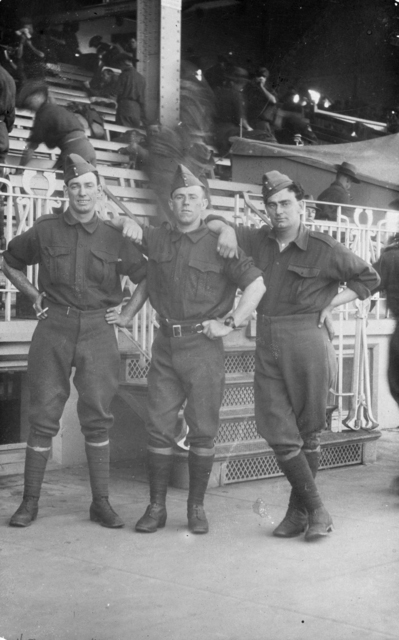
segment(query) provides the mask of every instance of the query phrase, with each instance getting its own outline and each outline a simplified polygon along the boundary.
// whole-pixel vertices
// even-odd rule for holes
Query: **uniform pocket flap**
[[[303,266],[289,265],[288,270],[296,273],[300,276],[306,278],[310,278],[318,276],[320,272],[320,268],[311,267]]]
[[[56,246],[50,247],[52,246],[48,247],[47,248],[47,249],[49,253],[52,257],[55,257],[61,255],[66,255],[70,253],[72,249],[68,246]]]
[[[222,270],[222,265],[196,259],[191,259],[189,262],[189,266],[197,269],[202,272],[207,272],[220,273]]]
[[[108,263],[113,263],[118,261],[118,256],[114,254],[109,253],[105,251],[96,249],[91,249],[91,253],[101,260]]]

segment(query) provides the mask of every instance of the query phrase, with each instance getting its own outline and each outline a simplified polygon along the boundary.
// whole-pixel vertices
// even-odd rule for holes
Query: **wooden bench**
[[[117,136],[132,130],[138,131],[141,135],[145,136],[145,130],[141,128],[126,127],[121,125],[116,124],[113,122],[104,121],[104,127],[107,140],[111,140],[111,137],[117,137]],[[30,131],[33,125],[34,115],[32,112],[25,110],[17,109],[16,112],[17,113],[14,124],[14,130],[26,129]],[[10,134],[17,138],[15,130]],[[97,110],[97,105],[93,104],[93,107]]]

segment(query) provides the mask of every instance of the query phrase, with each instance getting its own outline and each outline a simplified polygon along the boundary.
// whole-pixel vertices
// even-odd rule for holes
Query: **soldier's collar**
[[[202,238],[209,233],[209,229],[202,220],[200,226],[196,229],[185,234],[175,227],[170,226],[172,230],[171,237],[172,241],[176,241],[180,239],[182,235],[186,236],[194,243],[196,243]]]
[[[300,225],[297,237],[290,242],[296,244],[300,249],[305,251],[307,249],[309,236],[309,230],[301,222]],[[277,237],[273,228],[268,235],[277,241]]]
[[[86,222],[82,222],[77,219],[73,216],[68,208],[64,214],[64,218],[65,222],[71,226],[78,225],[76,224],[81,224],[86,231],[91,234],[97,229],[99,222],[99,218],[95,212],[93,216],[90,221]]]

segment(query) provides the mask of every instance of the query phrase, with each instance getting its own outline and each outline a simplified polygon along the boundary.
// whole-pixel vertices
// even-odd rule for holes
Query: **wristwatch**
[[[228,315],[224,321],[224,325],[225,325],[232,328],[232,329],[236,329],[237,328],[236,326],[234,317],[231,314],[229,317]]]

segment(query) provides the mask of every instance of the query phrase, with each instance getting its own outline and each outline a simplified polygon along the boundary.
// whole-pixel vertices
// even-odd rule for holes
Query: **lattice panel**
[[[250,457],[227,460],[224,478],[224,484],[239,482],[272,477],[282,475],[274,455],[263,455],[265,456]],[[322,469],[350,465],[361,464],[362,460],[362,444],[358,443],[349,443],[323,448],[322,450],[320,468]]]
[[[140,366],[140,358],[127,358],[126,361],[126,373],[125,382],[133,382],[139,379],[146,378],[148,374],[150,366],[150,360],[148,359],[145,360],[145,367]]]
[[[253,373],[255,365],[255,358],[254,353],[241,353],[239,354],[235,354],[227,355],[225,359],[225,370],[226,374],[238,374]]]
[[[254,391],[252,385],[243,385],[241,386],[227,386],[225,390],[222,403],[222,407],[241,406],[249,406],[253,405],[254,401]]]
[[[323,448],[321,452],[320,468],[329,468],[347,465],[357,464],[361,464],[362,460],[362,443],[350,443]]]
[[[281,475],[281,473],[274,455],[264,455],[266,456],[251,457],[229,460],[226,465],[226,469],[224,479],[224,484],[271,477]]]
[[[255,420],[245,420],[241,421],[237,421],[221,422],[217,438],[215,442],[220,444],[227,443],[242,442],[254,440],[262,440],[263,438],[257,433]]]

